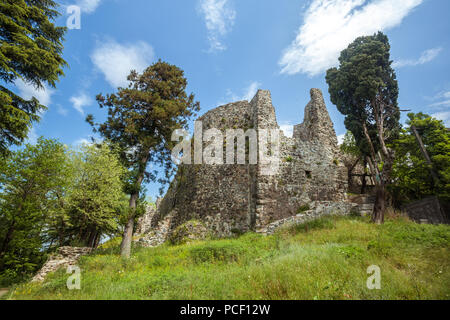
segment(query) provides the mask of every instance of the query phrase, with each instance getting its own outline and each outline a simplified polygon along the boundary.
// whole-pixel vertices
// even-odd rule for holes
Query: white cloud
[[[96,8],[97,9],[101,2],[101,0],[77,0],[76,3],[76,5],[80,7],[82,11],[89,14],[95,12]]]
[[[414,60],[410,59],[406,60],[401,60],[394,62],[393,67],[398,68],[406,66],[413,66],[422,65],[429,62],[433,60],[439,55],[442,50],[442,48],[435,48],[424,51],[418,59]]]
[[[241,98],[240,100],[244,100],[251,101],[256,94],[257,91],[261,85],[261,83],[255,81],[250,84],[245,91],[245,93]]]
[[[437,108],[444,107],[450,107],[450,100],[446,100],[438,102],[428,105],[430,106],[429,107]]]
[[[254,81],[250,83],[248,87],[244,88],[243,93],[242,95],[235,94],[234,92],[229,89],[227,90],[226,95],[227,97],[217,104],[222,105],[224,105],[231,102],[244,101],[242,100],[251,101],[260,87],[262,83],[255,81]]]
[[[49,88],[45,84],[43,89],[39,89],[35,88],[32,84],[26,83],[20,79],[16,79],[15,85],[19,90],[19,96],[26,100],[30,100],[34,96],[39,102],[41,104],[48,107],[51,103],[51,97],[55,91]]]
[[[311,4],[304,15],[303,25],[299,28],[296,38],[292,43],[283,53],[279,63],[282,73],[291,74],[303,73],[313,76],[320,74],[329,68],[337,65],[340,52],[359,36],[370,35],[378,31],[386,30],[399,25],[406,16],[416,7],[421,4],[424,0],[404,0],[400,1],[384,0],[314,0]]]
[[[91,145],[92,143],[92,141],[86,138],[81,138],[77,140],[73,143],[74,146]]]
[[[280,127],[281,131],[282,130],[286,137],[292,138],[293,137],[294,125],[290,122],[281,122]]]
[[[73,96],[70,98],[70,102],[74,105],[73,106],[80,114],[84,115],[84,108],[93,104],[93,99],[84,93],[82,93],[77,96]]]
[[[210,52],[218,51],[222,51],[226,49],[226,47],[222,42],[222,38],[231,30],[235,20],[236,12],[231,6],[227,0],[201,0],[200,5],[200,10],[204,17],[205,23],[208,33],[208,40],[210,44]]]
[[[442,91],[432,96],[434,97],[427,97],[425,98],[426,100],[435,101],[427,106],[430,108],[432,108],[436,110],[434,111],[439,111],[443,109],[446,111],[446,109],[450,107],[450,91]]]
[[[344,141],[345,135],[346,134],[341,134],[343,135],[338,135],[337,137],[338,141],[338,145],[342,145]]]
[[[442,91],[433,97],[432,96],[431,100],[446,99],[450,99],[450,91]],[[429,99],[430,99],[430,98],[426,98]]]
[[[57,111],[60,115],[65,116],[68,114],[68,110],[62,106],[58,104],[57,107]]]
[[[134,44],[120,44],[112,40],[106,41],[108,42],[99,43],[91,55],[91,59],[94,64],[104,75],[107,82],[114,88],[121,87],[126,87],[128,84],[127,78],[131,70],[135,70],[141,72],[151,65],[151,63],[154,59],[154,50],[150,45],[142,41]]]
[[[436,119],[444,121],[444,124],[446,127],[450,127],[450,111],[442,111],[444,112],[439,112],[432,115]]]
[[[450,127],[450,91],[442,91],[437,94],[432,98],[426,98],[436,102],[433,103],[428,105],[428,108],[433,109],[433,112],[432,117],[437,118],[435,119],[443,120],[446,127]]]

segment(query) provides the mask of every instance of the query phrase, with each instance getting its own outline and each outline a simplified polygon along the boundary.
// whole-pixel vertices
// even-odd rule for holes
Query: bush
[[[307,204],[305,205],[304,205],[298,208],[297,213],[298,214],[300,214],[310,210],[310,206]]]
[[[22,278],[18,276],[16,272],[14,270],[10,270],[8,269],[1,273],[0,274],[0,287],[8,287],[11,285],[19,282],[22,281]]]
[[[202,222],[195,220],[191,220],[181,225],[174,230],[169,237],[170,243],[177,245],[186,243],[197,240],[202,240],[206,239],[209,235],[209,231]]]
[[[120,252],[120,246],[122,241],[122,237],[116,237],[107,241],[98,247],[98,249],[94,252],[97,254],[119,254]]]

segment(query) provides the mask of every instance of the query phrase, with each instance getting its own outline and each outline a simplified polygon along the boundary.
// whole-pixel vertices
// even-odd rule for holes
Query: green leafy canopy
[[[47,0],[1,0],[0,5],[0,82],[0,105],[0,153],[6,154],[10,145],[19,145],[24,141],[33,122],[39,121],[39,113],[46,109],[35,97],[27,101],[9,89],[8,86],[13,85],[19,79],[38,89],[44,88],[45,83],[54,88],[59,78],[64,75],[62,68],[67,65],[62,56],[63,46],[62,41],[67,28],[55,26],[54,21],[59,14],[56,9],[58,5],[55,1]]]

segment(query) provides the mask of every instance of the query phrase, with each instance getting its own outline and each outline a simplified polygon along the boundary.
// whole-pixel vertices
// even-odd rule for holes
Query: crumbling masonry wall
[[[269,91],[259,90],[251,102],[243,101],[233,103],[211,110],[198,119],[203,122],[203,132],[211,128],[220,129],[225,134],[226,129],[275,129],[280,130],[280,165],[275,175],[263,175],[264,166],[259,163],[255,165],[246,164],[242,165],[181,165],[166,195],[159,205],[157,212],[152,214],[151,228],[157,228],[163,220],[169,231],[186,222],[193,219],[201,221],[217,236],[231,236],[234,232],[259,231],[278,221],[301,214],[299,209],[316,202],[341,202],[345,200],[347,189],[347,170],[340,159],[336,135],[320,89],[311,89],[311,100],[305,109],[304,123],[295,126],[293,138],[285,136],[279,128]]]

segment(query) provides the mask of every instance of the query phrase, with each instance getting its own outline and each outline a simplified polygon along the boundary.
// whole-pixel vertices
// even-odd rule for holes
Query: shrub
[[[175,229],[169,237],[169,242],[176,245],[180,244],[187,243],[191,241],[199,240],[203,240],[207,238],[209,234],[208,230],[202,222],[195,220],[191,220],[181,225]]]
[[[304,205],[298,208],[297,213],[298,214],[305,212],[310,210],[310,206],[307,204],[305,205]]]

